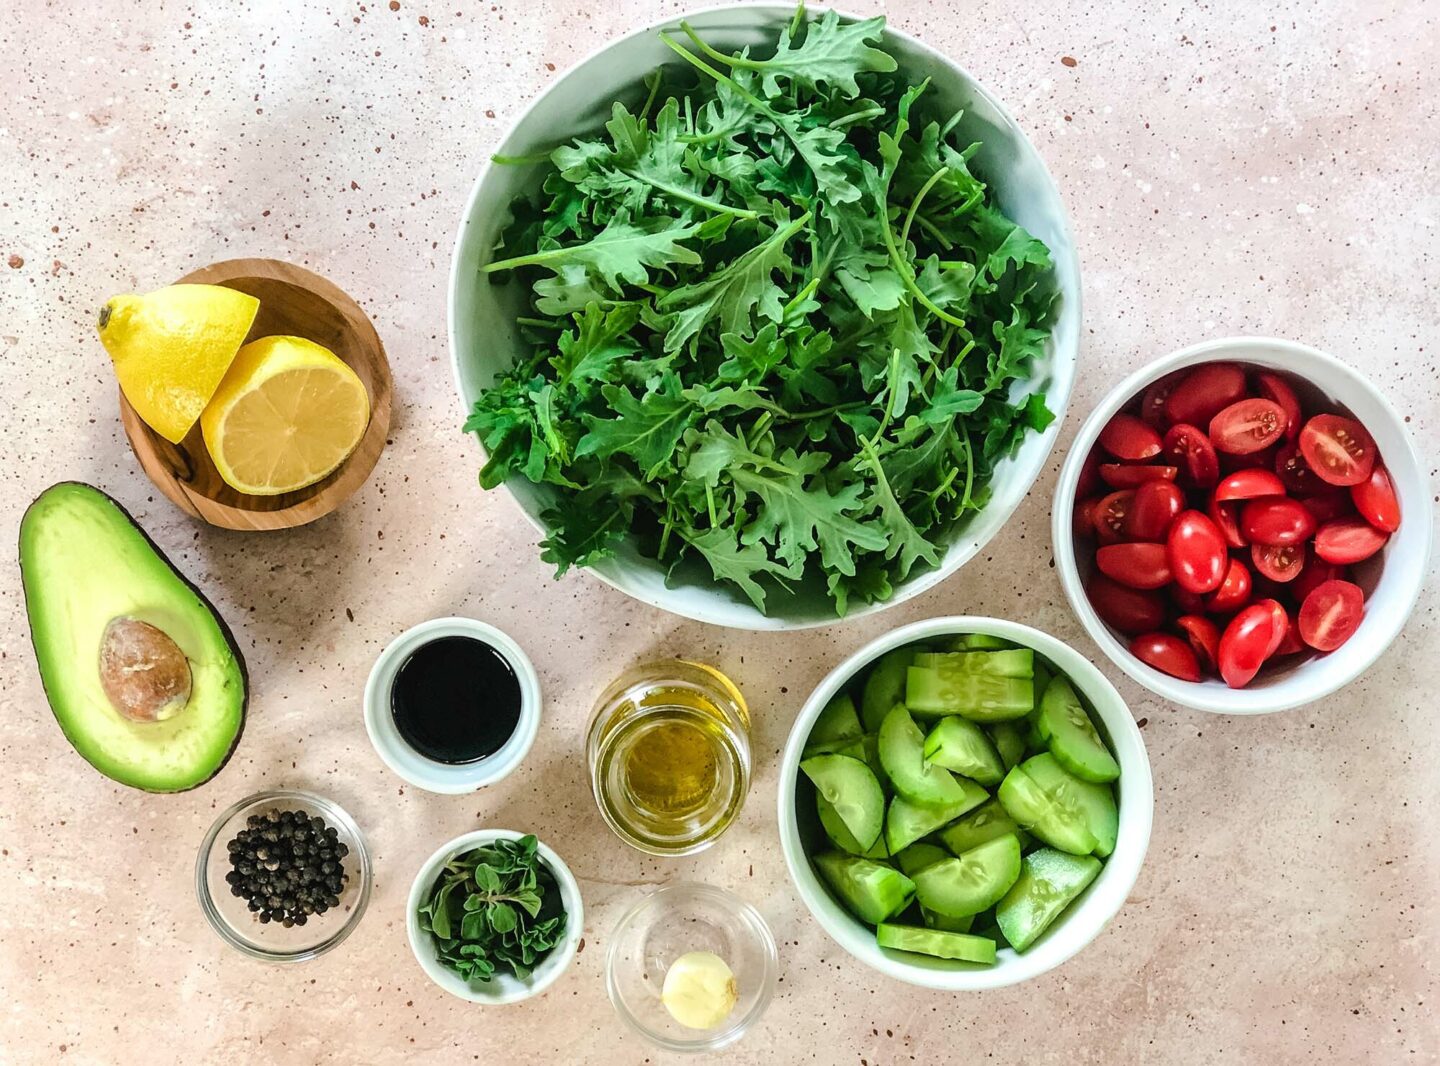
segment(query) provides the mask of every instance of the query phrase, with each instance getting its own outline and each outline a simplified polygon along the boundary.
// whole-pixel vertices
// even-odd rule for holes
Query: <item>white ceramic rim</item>
[[[874,639],[829,672],[808,698],[793,725],[781,759],[778,789],[778,821],[782,848],[790,876],[810,913],[846,952],[877,971],[907,983],[943,991],[973,991],[1005,987],[1036,977],[1067,961],[1095,939],[1123,906],[1140,872],[1148,848],[1153,822],[1153,778],[1143,738],[1122,696],[1092,662],[1057,638],[1024,624],[989,617],[949,616],[913,622]],[[905,961],[902,954],[877,947],[873,931],[846,912],[821,883],[805,855],[797,824],[795,791],[802,749],[817,716],[830,699],[861,669],[889,650],[929,638],[963,633],[993,635],[1033,649],[1054,663],[1083,693],[1103,723],[1121,767],[1118,841],[1100,874],[1063,919],[1024,954],[1003,947],[996,965],[987,969],[945,970],[923,968]]]
[[[510,636],[492,625],[466,617],[447,617],[427,620],[401,633],[380,653],[371,669],[364,691],[363,706],[366,731],[377,754],[392,771],[414,786],[440,794],[463,794],[500,781],[520,765],[534,743],[540,719],[541,691],[538,674],[528,656]],[[398,670],[411,653],[428,641],[447,636],[467,636],[483,641],[502,653],[513,669],[521,690],[520,716],[514,733],[496,753],[471,763],[445,764],[420,756],[399,734],[390,711],[390,693]]]
[[[567,916],[565,936],[523,981],[507,975],[498,975],[492,983],[497,986],[495,991],[477,989],[438,962],[428,934],[420,929],[417,911],[423,897],[444,864],[455,854],[502,839],[517,840],[528,834],[502,829],[480,829],[461,835],[441,846],[422,865],[413,882],[406,903],[406,937],[416,961],[435,984],[456,997],[482,1005],[502,1005],[520,1002],[542,994],[567,970],[576,953],[583,933],[584,911],[578,882],[564,861],[544,841],[537,841],[537,854],[554,875]]]
[[[1366,671],[1392,643],[1406,623],[1418,599],[1433,545],[1433,505],[1426,472],[1401,417],[1382,392],[1353,368],[1325,352],[1296,342],[1261,336],[1231,336],[1188,346],[1144,365],[1111,389],[1083,422],[1071,444],[1057,482],[1051,517],[1052,544],[1058,576],[1070,605],[1091,638],[1118,668],[1150,691],[1177,704],[1217,714],[1254,715],[1278,712],[1307,704],[1334,693]],[[1399,480],[1395,478],[1404,516],[1402,533],[1421,536],[1422,548],[1402,609],[1379,615],[1367,611],[1362,652],[1355,654],[1348,669],[1314,685],[1287,685],[1285,695],[1266,687],[1231,689],[1217,681],[1194,683],[1174,678],[1139,661],[1097,615],[1084,592],[1075,553],[1073,533],[1073,513],[1081,466],[1109,418],[1151,383],[1179,369],[1221,359],[1254,365],[1258,349],[1268,348],[1287,357],[1322,365],[1342,378],[1382,411],[1394,431],[1380,450],[1388,467],[1397,468],[1397,458],[1415,469],[1421,491],[1406,495]],[[1309,664],[1299,664],[1290,678],[1298,677]],[[1288,372],[1304,377],[1300,369],[1290,367]]]
[[[713,613],[704,603],[692,604],[687,601],[659,602],[657,597],[638,595],[594,567],[579,568],[624,594],[665,611],[705,623],[749,630],[796,630],[816,628],[861,618],[903,603],[943,582],[972,560],[1007,523],[1044,473],[1069,409],[1078,364],[1084,311],[1079,255],[1061,188],[1037,147],[1003,102],[965,67],[913,35],[895,27],[887,18],[885,30],[954,72],[972,87],[1030,150],[1056,196],[1059,228],[1070,254],[1063,270],[1057,256],[1057,280],[1069,272],[1075,292],[1064,295],[1075,303],[1067,336],[1055,327],[1051,386],[1045,394],[1049,406],[1060,392],[1059,402],[1050,407],[1055,419],[1038,438],[1043,442],[1029,483],[1007,506],[990,511],[999,516],[994,529],[987,537],[949,548],[941,566],[901,582],[888,600],[852,607],[845,616],[793,622],[758,612],[743,624]],[[748,8],[793,11],[793,6],[756,0],[732,4],[714,4],[658,18],[622,36],[607,40],[571,64],[524,106],[510,123],[492,151],[486,155],[466,202],[452,249],[447,294],[447,324],[452,374],[465,417],[461,356],[456,343],[458,327],[454,294],[460,282],[467,221],[475,212],[481,190],[495,165],[493,155],[504,153],[533,108],[580,68],[623,42],[678,26],[679,22],[714,13],[729,13]],[[806,10],[813,14],[833,9],[843,20],[858,21],[868,17],[827,5]],[[549,533],[538,519],[511,497],[525,518],[542,536]],[[1061,365],[1064,352],[1070,353],[1068,364]]]

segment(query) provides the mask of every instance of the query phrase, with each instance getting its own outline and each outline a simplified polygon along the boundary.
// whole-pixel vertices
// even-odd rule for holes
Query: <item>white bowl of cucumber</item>
[[[924,987],[953,991],[1004,987],[1036,976],[1061,964],[1090,943],[1119,911],[1139,873],[1151,834],[1154,789],[1144,742],[1123,698],[1091,662],[1052,636],[1018,623],[979,617],[941,617],[904,626],[873,641],[832,671],[812,693],[793,726],[781,763],[779,825],[785,860],[806,907],[843,949],[879,972]]]

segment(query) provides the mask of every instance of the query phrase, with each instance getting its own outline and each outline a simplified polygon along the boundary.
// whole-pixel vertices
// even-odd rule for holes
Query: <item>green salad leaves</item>
[[[994,466],[1053,419],[1041,395],[1010,399],[1048,339],[1054,288],[1047,247],[1003,215],[970,163],[979,146],[952,142],[959,117],[926,113],[926,82],[911,85],[881,44],[883,18],[844,24],[832,11],[810,22],[801,10],[767,58],[723,54],[682,23],[688,42],[661,35],[679,60],[648,75],[632,103],[617,102],[603,132],[552,151],[538,201],[521,201],[481,284],[519,281],[534,312],[518,321],[533,351],[483,394],[466,424],[489,452],[480,480],[487,489],[515,476],[553,489],[542,556],[561,572],[604,559],[627,539],[670,568],[695,559],[763,610],[802,581],[824,586],[842,615],[853,602],[882,600],[916,568],[934,566],[968,514],[985,507]]]

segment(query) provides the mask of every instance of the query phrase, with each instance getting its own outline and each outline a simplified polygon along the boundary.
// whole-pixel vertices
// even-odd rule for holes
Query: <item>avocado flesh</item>
[[[207,601],[187,582],[117,503],[95,488],[77,483],[60,483],[44,491],[27,510],[20,528],[20,563],[33,644],[47,697],[62,731],[81,756],[103,774],[123,784],[153,792],[180,792],[205,782],[225,764],[243,728],[247,689],[243,660],[227,627]],[[171,718],[152,722],[133,722],[114,708],[102,685],[99,670],[101,639],[110,620],[130,617],[154,625],[178,645],[191,667],[191,693],[185,706]]]

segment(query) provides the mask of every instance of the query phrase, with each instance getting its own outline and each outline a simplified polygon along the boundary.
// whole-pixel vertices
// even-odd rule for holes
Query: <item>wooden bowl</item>
[[[256,496],[238,492],[223,481],[209,456],[198,421],[179,446],[168,441],[145,424],[121,392],[120,412],[124,429],[141,466],[162,493],[188,514],[219,527],[241,530],[270,530],[294,527],[316,520],[339,506],[367,480],[385,444],[391,414],[392,380],[384,348],[371,322],[356,302],[331,282],[299,266],[273,259],[235,259],[214,264],[182,277],[178,282],[220,285],[250,294],[261,302],[246,341],[277,334],[303,337],[328,348],[356,372],[369,394],[371,413],[367,429],[352,454],[326,478],[301,490],[273,496]]]

